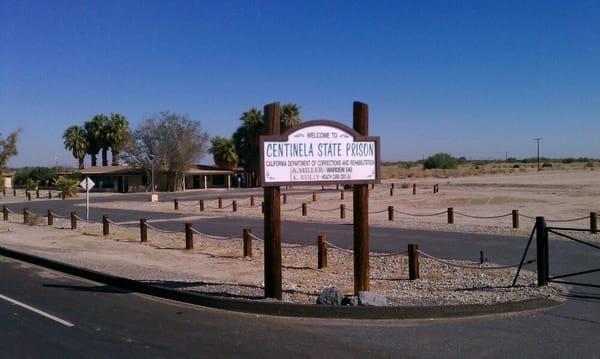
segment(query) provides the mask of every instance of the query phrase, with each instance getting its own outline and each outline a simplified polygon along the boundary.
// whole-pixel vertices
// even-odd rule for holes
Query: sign
[[[340,123],[324,120],[317,120],[303,123],[290,129],[280,136],[260,136],[261,186],[266,187],[286,185],[313,184],[355,184],[380,183],[380,140],[378,136],[366,137],[360,135],[352,129]]]
[[[95,185],[95,183],[88,177],[87,177],[79,183],[80,187],[87,191],[91,190]]]

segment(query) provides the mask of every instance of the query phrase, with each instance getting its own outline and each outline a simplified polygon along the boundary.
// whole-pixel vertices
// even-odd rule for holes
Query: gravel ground
[[[80,223],[78,230],[67,230],[69,223],[67,219],[58,218],[52,229],[44,225],[45,218],[33,218],[30,225],[22,225],[22,215],[11,214],[9,223],[0,222],[0,244],[21,251],[128,278],[164,285],[175,289],[201,292],[219,296],[263,300],[263,252],[261,240],[253,240],[253,258],[242,258],[242,243],[240,238],[225,239],[202,235],[195,235],[193,250],[185,250],[183,233],[162,233],[148,230],[149,244],[139,244],[139,229],[111,226],[111,234],[105,237],[101,236],[101,224]],[[450,265],[420,255],[420,280],[408,280],[408,258],[402,253],[385,257],[372,252],[370,262],[371,291],[386,296],[392,305],[415,306],[432,305],[486,304],[520,300],[536,297],[545,297],[560,301],[566,290],[562,287],[554,284],[541,288],[536,287],[536,274],[527,270],[522,270],[517,287],[510,287],[517,268],[483,269],[496,266],[492,263],[479,264],[472,262],[449,260]],[[315,246],[299,246],[285,245],[282,250],[284,302],[315,303],[316,298],[323,288],[333,285],[339,287],[347,296],[353,293],[353,269],[352,254],[332,247],[328,247],[328,268],[317,270],[317,250]],[[471,266],[476,268],[462,268],[455,265]]]

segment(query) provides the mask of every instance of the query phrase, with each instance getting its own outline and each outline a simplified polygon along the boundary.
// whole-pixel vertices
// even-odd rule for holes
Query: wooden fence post
[[[29,222],[29,212],[27,208],[24,208],[23,211],[23,222],[24,224],[28,224]]]
[[[345,219],[345,204],[340,204],[340,217],[341,219]]]
[[[3,196],[6,196],[6,190],[7,189],[3,188],[2,189]]]
[[[391,198],[393,196],[394,188],[395,187],[390,187],[389,190],[389,194]]]
[[[413,183],[413,195],[416,195],[416,183]]]
[[[393,190],[395,187],[395,183],[391,183],[391,185],[390,185]]]
[[[109,225],[108,216],[104,215],[102,216],[103,232],[103,236],[109,235]]]
[[[389,221],[393,221],[394,219],[394,207],[392,206],[388,206],[388,219]]]
[[[250,205],[252,208],[255,204],[255,200],[254,195],[251,195],[250,198]]]
[[[418,245],[416,244],[409,244],[408,247],[409,270],[409,279],[412,280],[419,279],[419,264]]]
[[[179,210],[179,203],[177,199],[174,199],[174,210]]]
[[[340,192],[340,200],[344,200],[344,191],[343,188]]]
[[[237,212],[237,202],[238,201],[234,200],[232,202],[232,210],[233,212]]]
[[[36,198],[39,199],[40,197],[39,189],[36,189]]]
[[[147,221],[145,218],[141,218],[140,221],[140,238],[142,243],[147,242]]]
[[[594,234],[597,233],[597,213],[595,212],[590,212],[590,232]]]
[[[264,202],[261,202],[261,213],[264,214],[265,210]]]
[[[284,193],[282,196],[283,196],[283,204],[287,204],[287,194]]]
[[[246,257],[252,257],[252,239],[250,235],[251,231],[251,229],[245,229],[247,228],[243,229],[243,256]]]
[[[327,255],[326,236],[324,235],[318,235],[318,269],[326,268],[327,266]]]
[[[545,217],[536,217],[536,241],[537,259],[536,257],[538,276],[538,286],[543,286],[547,284],[548,278],[548,234],[546,228]]]
[[[16,193],[16,189],[13,188],[13,196],[14,196],[18,195]]]
[[[221,209],[222,209],[223,206],[223,202],[222,197],[218,197],[218,208]]]
[[[48,194],[48,199],[52,199],[52,193],[49,189]]]
[[[204,200],[199,200],[199,203],[200,211],[203,212],[205,208],[204,207]]]
[[[26,194],[28,202],[29,201],[31,201],[31,192],[27,191]]]
[[[519,211],[517,210],[512,210],[512,228],[516,229],[519,228]]]
[[[448,224],[452,224],[454,223],[454,219],[453,208],[451,207],[447,209],[447,220]]]
[[[76,212],[71,211],[73,212],[70,213],[71,225],[71,229],[73,230],[77,229],[77,221]]]
[[[52,211],[51,210],[47,210],[47,220],[48,226],[52,226],[54,223],[54,215]]]
[[[302,203],[302,216],[307,216],[307,205],[306,203]]]
[[[316,192],[313,192],[312,195],[312,201],[315,202],[317,201],[317,197]]]
[[[3,210],[2,208],[3,215],[3,219],[4,221],[8,221],[9,213],[9,211],[6,205],[3,205]]]
[[[192,223],[185,223],[185,236],[186,246],[186,250],[194,249],[193,238]]]

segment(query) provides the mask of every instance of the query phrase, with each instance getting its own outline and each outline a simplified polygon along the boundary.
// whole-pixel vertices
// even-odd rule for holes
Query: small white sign
[[[79,185],[85,190],[88,191],[92,189],[95,185],[95,183],[88,177],[85,178],[85,179],[81,181]]]

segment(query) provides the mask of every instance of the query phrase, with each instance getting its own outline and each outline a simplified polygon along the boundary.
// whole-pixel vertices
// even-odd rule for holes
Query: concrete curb
[[[314,318],[359,319],[423,319],[468,317],[517,312],[553,307],[562,303],[543,298],[535,298],[527,300],[489,305],[476,304],[472,305],[400,307],[336,306],[326,306],[260,301],[226,298],[170,289],[79,267],[45,258],[17,251],[0,246],[0,255],[19,260],[90,280],[135,292],[191,304],[225,310],[247,313],[278,316]]]

